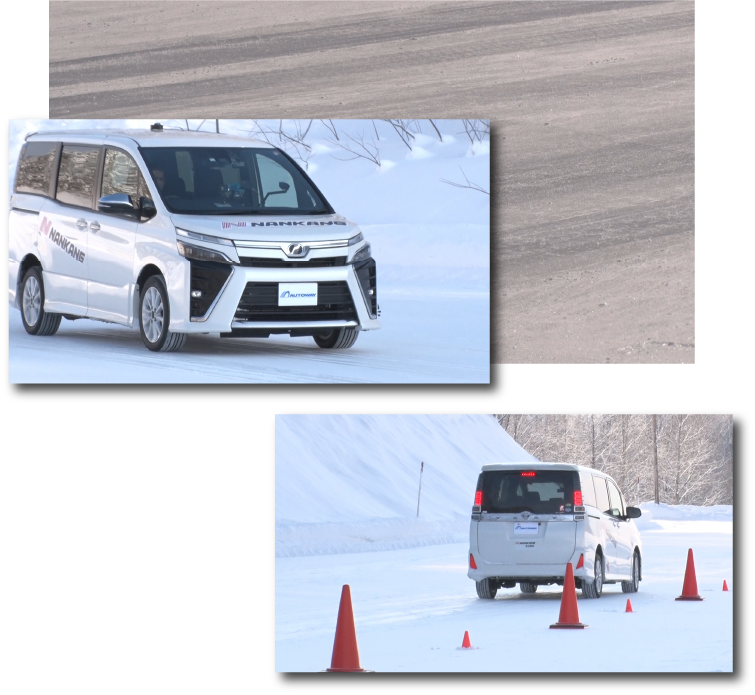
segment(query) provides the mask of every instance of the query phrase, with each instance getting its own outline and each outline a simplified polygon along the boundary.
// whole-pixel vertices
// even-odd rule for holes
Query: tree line
[[[542,461],[575,463],[592,467],[611,475],[616,480],[630,505],[650,500],[670,504],[712,505],[733,503],[733,418],[729,415],[680,415],[494,415],[499,423],[518,444]]]

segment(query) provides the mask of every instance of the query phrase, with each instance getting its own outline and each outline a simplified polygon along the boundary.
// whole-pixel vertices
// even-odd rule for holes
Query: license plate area
[[[278,306],[316,306],[318,303],[318,283],[278,283]]]

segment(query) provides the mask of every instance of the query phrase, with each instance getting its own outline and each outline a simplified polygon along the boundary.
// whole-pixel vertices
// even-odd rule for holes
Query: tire
[[[352,347],[356,341],[359,331],[355,328],[343,328],[339,329],[335,329],[329,332],[313,336],[316,343],[319,347],[327,349],[344,349]]]
[[[639,554],[635,551],[632,560],[632,570],[631,579],[628,581],[622,581],[621,584],[622,591],[625,593],[636,593],[639,588]]]
[[[142,338],[146,347],[152,351],[161,352],[170,352],[179,350],[185,343],[188,335],[184,333],[173,333],[168,330],[170,322],[170,309],[168,296],[164,281],[161,276],[155,275],[148,279],[140,293],[139,312],[139,321]]]
[[[494,599],[497,593],[498,588],[497,584],[490,577],[476,583],[476,589],[478,597],[482,599]]]
[[[45,301],[44,286],[41,267],[33,266],[26,273],[23,279],[21,289],[21,300],[20,305],[23,324],[27,334],[41,336],[50,336],[56,333],[61,323],[62,315],[60,314],[45,312],[44,307]]]
[[[589,582],[583,578],[582,583],[582,596],[586,598],[600,598],[602,593],[604,573],[603,568],[603,556],[597,552],[595,560],[595,577],[593,581]]]
[[[519,585],[520,591],[525,594],[533,594],[537,592],[538,585],[530,582],[520,582]]]

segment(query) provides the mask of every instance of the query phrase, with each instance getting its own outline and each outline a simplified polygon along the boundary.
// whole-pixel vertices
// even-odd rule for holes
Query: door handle
[[[100,224],[96,221],[91,222],[89,225],[90,230],[94,232],[95,233],[99,232],[101,228]]]
[[[84,229],[87,227],[87,223],[85,219],[81,218],[76,221],[76,226],[80,229]]]

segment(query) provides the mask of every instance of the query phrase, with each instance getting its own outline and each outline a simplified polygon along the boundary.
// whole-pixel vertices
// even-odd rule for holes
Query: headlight
[[[215,244],[234,247],[234,244],[232,240],[203,234],[182,229],[176,228],[177,235],[188,238]]]
[[[219,252],[208,249],[187,244],[180,240],[177,240],[177,248],[180,255],[191,260],[218,262],[232,264],[233,262],[226,256]]]
[[[362,233],[360,232],[355,236],[349,239],[348,244],[348,246],[352,246],[357,244],[361,242],[364,238]]]
[[[369,242],[361,248],[356,252],[352,260],[352,264],[361,261],[362,261],[371,257],[371,246]]]

